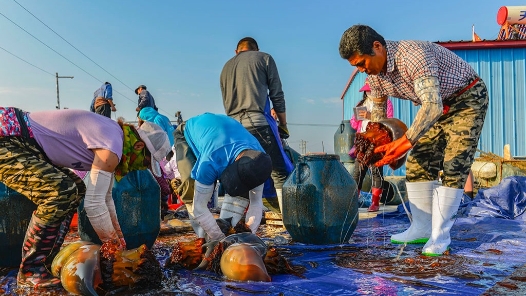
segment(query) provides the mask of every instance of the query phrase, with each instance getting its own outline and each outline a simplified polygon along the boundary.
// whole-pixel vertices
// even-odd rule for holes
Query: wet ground
[[[195,272],[184,270],[172,270],[167,268],[163,268],[163,278],[160,288],[153,290],[146,290],[129,289],[126,287],[106,293],[105,295],[218,295],[209,290],[204,290],[194,287],[195,285],[185,283],[184,278],[191,276],[199,278],[210,279],[219,282],[225,281],[222,276],[209,273]],[[192,241],[197,238],[187,220],[183,218],[177,219],[177,215],[173,215],[164,220],[161,225],[161,232],[151,250],[163,267],[166,261],[172,253],[172,249],[175,243],[182,241]],[[28,289],[18,289],[16,285],[16,274],[18,270],[16,267],[0,267],[0,295],[31,295],[60,296],[71,295],[62,288],[35,291]],[[292,240],[283,227],[262,224],[258,233],[258,236],[265,240],[268,245],[273,245],[275,239],[278,244],[285,244]],[[67,246],[69,243],[81,240],[79,236],[76,228],[72,228],[66,237],[63,246]],[[234,286],[229,286],[232,291],[239,290]],[[241,293],[247,290],[240,288]],[[185,216],[183,208],[183,214],[178,216]]]
[[[473,225],[456,224],[452,239],[468,247],[454,250],[450,256],[426,257],[420,255],[422,245],[392,245],[389,240],[390,235],[406,228],[407,224],[394,219],[373,218],[377,213],[367,213],[365,209],[360,209],[360,221],[348,244],[334,245],[307,245],[295,242],[282,227],[262,224],[258,235],[270,246],[274,246],[292,265],[305,269],[304,277],[289,274],[273,276],[271,283],[239,283],[226,281],[222,276],[209,272],[163,269],[163,278],[160,288],[145,291],[125,288],[113,291],[109,295],[329,295],[526,295],[526,267],[522,258],[526,253],[520,241],[499,240],[487,245],[482,242],[490,239],[475,236],[474,231],[486,233],[488,237],[495,236],[489,229],[494,226],[495,220],[473,229]],[[190,226],[183,219],[173,220],[165,225],[152,250],[162,267],[171,253],[172,246],[179,241],[188,241],[196,239]],[[16,268],[0,269],[0,292],[4,295],[69,295],[64,289],[36,292],[16,290]],[[80,239],[75,231],[70,231],[65,244]],[[397,206],[388,206],[382,210],[393,211]],[[515,253],[508,245],[517,243]]]

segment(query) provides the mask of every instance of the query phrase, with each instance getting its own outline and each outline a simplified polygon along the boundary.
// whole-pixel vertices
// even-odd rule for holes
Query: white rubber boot
[[[282,204],[283,206],[282,195],[282,189],[276,189],[276,194],[279,206],[280,212],[283,216],[283,208]]]
[[[264,184],[263,184],[249,191],[249,206],[247,210],[245,222],[247,226],[251,229],[252,233],[256,234],[258,228],[261,222],[263,210],[262,194],[263,192]]]
[[[431,221],[432,207],[433,193],[438,185],[436,181],[429,181],[427,182],[406,182],[406,186],[410,210],[411,210],[412,220],[410,227],[402,233],[396,234],[391,236],[391,243],[396,244],[402,244],[406,243],[411,244],[421,244],[427,242],[431,234]]]
[[[451,241],[450,234],[450,230],[454,223],[455,219],[463,194],[463,189],[458,189],[441,186],[436,189],[436,194],[433,199],[432,209],[432,231],[431,236],[427,243],[423,246],[422,254],[426,256],[441,256],[449,247]]]
[[[244,215],[248,205],[249,205],[249,200],[245,198],[241,197],[236,197],[225,194],[221,209],[219,218],[225,219],[231,217],[232,219],[231,223],[234,228]]]

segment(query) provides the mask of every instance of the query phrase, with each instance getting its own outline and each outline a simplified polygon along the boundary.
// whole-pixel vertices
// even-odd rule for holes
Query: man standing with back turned
[[[373,29],[365,25],[354,25],[344,32],[340,42],[339,52],[342,58],[347,60],[360,71],[368,73],[373,103],[371,121],[377,121],[385,116],[387,96],[409,100],[421,106],[405,135],[390,143],[376,148],[374,153],[385,153],[383,158],[375,164],[381,166],[392,163],[405,155],[408,151],[412,150],[406,162],[406,186],[412,217],[412,224],[407,230],[391,237],[391,242],[396,244],[411,243],[425,243],[421,254],[428,256],[439,256],[448,250],[451,240],[450,231],[462,197],[464,184],[473,161],[488,106],[488,93],[484,83],[470,65],[448,49],[431,42],[406,40],[400,41],[387,41]],[[442,168],[445,173],[440,187],[437,182],[438,174]]]
[[[259,51],[257,42],[252,37],[245,37],[238,42],[234,57],[229,60],[225,65],[220,76],[220,83],[223,99],[226,114],[240,122],[251,134],[255,136],[272,160],[272,177],[276,190],[277,198],[266,198],[265,206],[275,212],[281,212],[282,186],[293,167],[290,161],[283,152],[280,137],[285,139],[289,137],[286,114],[286,107],[281,82],[275,62],[271,55]],[[272,106],[276,112],[279,122],[279,127],[269,113]],[[237,203],[237,198],[225,194],[225,202]]]
[[[113,102],[112,93],[112,86],[109,82],[105,82],[103,85],[94,92],[94,96],[90,107],[90,111],[107,117],[111,119],[111,112],[116,112],[116,108]]]

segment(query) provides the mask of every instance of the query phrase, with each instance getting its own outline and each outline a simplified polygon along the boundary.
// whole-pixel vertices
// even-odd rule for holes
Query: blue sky
[[[74,76],[74,79],[59,78],[60,103],[62,108],[88,109],[94,91],[105,81],[111,82],[114,89],[114,99],[118,110],[115,115],[135,121],[137,98],[133,91],[139,84],[145,84],[154,97],[161,112],[173,120],[175,111],[181,110],[185,119],[205,112],[224,113],[218,77],[225,62],[232,57],[238,40],[249,35],[258,41],[260,50],[271,54],[277,62],[286,98],[291,147],[301,152],[299,144],[302,140],[307,142],[307,151],[333,153],[334,134],[343,117],[341,95],[353,69],[338,53],[339,39],[347,28],[357,23],[370,25],[388,40],[412,39],[433,41],[470,40],[473,23],[478,35],[484,39],[495,39],[500,28],[496,21],[497,10],[502,6],[524,5],[524,1],[510,0],[415,1],[411,0],[346,1],[342,0],[318,1],[275,0],[263,1],[132,1],[67,1],[49,0],[43,1],[3,0],[0,11],[0,92],[2,106],[15,106],[29,111],[52,110],[57,104],[55,72],[62,76]]]

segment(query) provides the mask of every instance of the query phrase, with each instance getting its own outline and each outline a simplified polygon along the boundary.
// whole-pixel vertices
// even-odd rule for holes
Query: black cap
[[[248,191],[264,183],[270,176],[272,169],[272,164],[270,156],[266,153],[254,150],[245,150],[242,157],[226,167],[220,177],[220,181],[226,193],[232,196],[239,196],[248,197]]]
[[[144,85],[140,85],[135,89],[135,93],[138,94],[138,89],[141,88],[146,89],[148,88]]]

